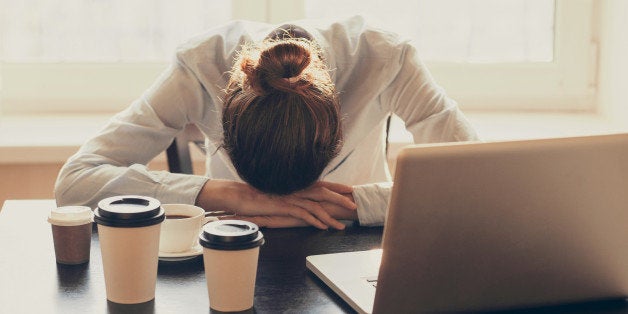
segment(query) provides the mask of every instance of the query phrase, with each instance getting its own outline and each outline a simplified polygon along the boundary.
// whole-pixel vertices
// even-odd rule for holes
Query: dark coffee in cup
[[[264,238],[257,225],[246,221],[234,220],[221,220],[208,223],[203,227],[203,231],[200,236],[199,243],[204,247],[203,254],[210,307],[215,310],[228,312],[248,310],[253,307],[254,293],[259,252],[259,247],[264,244]]]
[[[127,304],[143,303],[154,299],[157,273],[160,227],[165,218],[165,213],[159,201],[153,198],[141,196],[130,195],[107,198],[99,202],[98,207],[94,214],[94,220],[98,225],[98,230],[102,256],[105,279],[107,299],[113,302]]]
[[[184,219],[191,218],[191,216],[179,215],[166,215],[166,219]]]

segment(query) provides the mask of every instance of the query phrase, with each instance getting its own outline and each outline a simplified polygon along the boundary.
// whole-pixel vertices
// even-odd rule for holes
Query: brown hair
[[[326,166],[338,153],[342,144],[342,134],[337,96],[328,71],[320,58],[319,48],[309,40],[291,38],[278,40],[268,40],[258,45],[245,45],[235,63],[227,90],[222,118],[224,135],[223,145],[241,178],[260,191],[273,194],[288,194],[308,187],[317,180]]]

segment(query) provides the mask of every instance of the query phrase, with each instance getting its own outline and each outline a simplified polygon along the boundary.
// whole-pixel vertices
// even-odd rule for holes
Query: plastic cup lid
[[[203,230],[199,237],[199,243],[204,247],[219,250],[242,250],[256,247],[264,244],[264,238],[257,225],[248,221],[236,220],[217,220],[204,225]]]
[[[138,227],[154,225],[162,222],[165,218],[165,212],[158,200],[150,197],[135,195],[126,195],[122,196],[110,197],[102,200],[98,203],[98,207],[94,213],[94,221],[98,224],[114,227]]]
[[[92,222],[93,214],[90,208],[86,206],[63,206],[52,209],[48,217],[48,222],[55,225],[62,226],[72,226],[81,225]]]

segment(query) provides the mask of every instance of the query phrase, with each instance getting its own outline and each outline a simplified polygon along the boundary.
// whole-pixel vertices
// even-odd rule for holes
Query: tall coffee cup
[[[65,206],[52,209],[48,218],[51,225],[55,252],[56,262],[62,264],[79,264],[88,263],[90,256],[91,239],[92,227],[92,212],[89,207],[81,206]]]
[[[264,238],[257,225],[246,221],[234,220],[220,220],[206,224],[200,236],[199,242],[203,247],[203,256],[210,307],[212,309],[225,312],[249,310],[253,307],[255,285],[258,259],[260,246],[264,244]]]
[[[94,215],[94,220],[97,224],[104,271],[107,299],[113,302],[125,304],[135,304],[154,300],[157,274],[160,226],[165,218],[165,214],[160,202],[153,198],[143,196],[130,195],[106,198],[100,201]]]

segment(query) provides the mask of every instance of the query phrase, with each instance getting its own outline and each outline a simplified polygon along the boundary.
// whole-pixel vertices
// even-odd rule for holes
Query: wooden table
[[[121,305],[108,302],[106,298],[101,256],[97,232],[92,233],[91,261],[87,264],[75,266],[57,265],[55,261],[50,225],[46,220],[48,213],[55,205],[54,200],[38,200],[16,201],[12,200],[5,203],[0,214],[0,308],[0,314],[29,313],[208,313],[209,309],[203,266],[201,258],[178,262],[159,262],[155,301],[140,305]],[[382,228],[374,228],[350,226],[345,231],[323,231],[312,228],[262,229],[268,242],[261,248],[255,294],[255,313],[352,313],[352,309],[305,267],[305,257],[309,255],[347,251],[364,250],[380,247]],[[583,303],[517,311],[523,313],[628,313],[628,305],[622,300]]]

